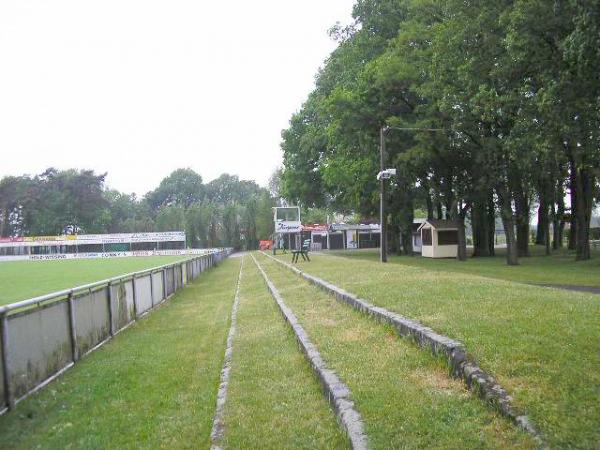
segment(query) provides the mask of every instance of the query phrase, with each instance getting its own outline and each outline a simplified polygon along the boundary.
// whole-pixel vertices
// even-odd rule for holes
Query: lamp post
[[[379,176],[380,186],[380,263],[387,263],[387,229],[385,217],[385,185],[383,176],[381,176],[384,170],[385,156],[385,136],[389,129],[386,125],[380,128],[380,172]]]
[[[397,127],[384,125],[380,129],[380,171],[377,177],[380,182],[380,263],[387,263],[387,226],[385,218],[385,179],[389,178],[393,175],[396,175],[396,169],[384,169],[385,165],[385,137],[390,130],[411,131],[430,131],[434,132],[441,131],[447,131],[443,129],[433,128],[405,127]]]

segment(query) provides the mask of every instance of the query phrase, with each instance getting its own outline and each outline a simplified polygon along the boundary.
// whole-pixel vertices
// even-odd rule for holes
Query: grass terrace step
[[[352,391],[355,403],[364,420],[371,448],[505,448],[510,447],[531,448],[535,446],[532,438],[519,430],[467,391],[460,381],[450,378],[444,365],[428,352],[423,352],[411,343],[398,337],[390,327],[378,324],[356,311],[337,302],[329,295],[306,282],[268,258],[260,255],[259,261],[289,306],[294,312],[329,366],[338,373]]]
[[[513,405],[528,415],[550,448],[594,448],[600,440],[600,335],[600,296],[525,285],[467,274],[435,270],[398,264],[386,264],[354,258],[315,255],[311,263],[298,263],[299,268],[338,286],[376,305],[418,321],[440,333],[462,342],[471,356],[477,360],[481,368],[494,376],[513,398]]]
[[[455,258],[428,258],[417,256],[404,256],[388,255],[388,263],[398,264],[430,270],[469,274],[524,283],[592,286],[600,287],[600,250],[592,250],[593,259],[575,262],[574,251],[560,250],[547,257],[540,246],[531,246],[531,257],[519,258],[519,266],[510,266],[506,264],[506,250],[497,248],[497,257],[485,257],[469,258],[465,261],[458,263]],[[332,251],[331,254],[354,259],[362,259],[374,261],[379,261],[379,250],[368,250],[354,251]]]
[[[233,349],[233,358],[224,417],[225,433],[223,444],[228,448],[278,449],[283,448],[348,448],[349,443],[345,435],[336,422],[334,413],[321,392],[321,388],[308,363],[300,351],[292,331],[286,324],[274,301],[271,297],[259,272],[249,256],[244,263],[237,320],[237,328]]]
[[[103,347],[82,360],[64,375],[41,391],[20,403],[14,411],[0,417],[1,448],[208,448],[220,373],[239,267],[240,259],[226,259],[220,266],[204,273],[161,307],[117,336]]]

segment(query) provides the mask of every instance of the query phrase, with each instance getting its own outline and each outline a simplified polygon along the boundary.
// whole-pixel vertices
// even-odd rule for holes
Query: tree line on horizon
[[[58,170],[50,168],[38,175],[6,176],[0,180],[0,237],[43,235],[115,233],[127,232],[186,231],[187,246],[194,248],[231,247],[238,249],[257,249],[259,240],[269,238],[273,230],[272,207],[275,203],[268,190],[251,181],[241,180],[236,176],[224,174],[208,183],[204,184],[201,176],[190,169],[177,169],[161,181],[158,187],[141,198],[107,188],[105,184],[106,174],[97,174],[92,170]]]
[[[415,210],[424,210],[428,218],[449,219],[459,221],[459,259],[466,259],[465,220],[471,221],[475,257],[493,255],[496,217],[501,217],[507,238],[507,264],[518,264],[519,257],[529,256],[531,214],[537,214],[536,244],[546,245],[547,253],[562,246],[567,223],[570,230],[566,240],[578,260],[590,259],[590,219],[600,196],[600,9],[596,0],[501,0],[497,1],[431,0],[358,0],[353,7],[353,24],[333,27],[329,34],[339,43],[316,76],[315,87],[282,134],[284,158],[281,187],[283,196],[306,207],[324,208],[371,217],[378,216],[379,186],[377,179],[381,128],[386,126],[386,167],[396,167],[398,176],[387,183],[387,220],[392,249],[412,254],[411,233]]]

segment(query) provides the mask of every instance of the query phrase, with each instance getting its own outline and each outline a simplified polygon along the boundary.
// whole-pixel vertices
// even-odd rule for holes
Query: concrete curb
[[[224,435],[224,425],[223,421],[225,404],[226,402],[231,369],[233,350],[233,343],[236,331],[237,319],[237,313],[240,301],[240,290],[244,258],[242,260],[238,277],[235,296],[231,314],[231,324],[227,339],[223,367],[221,372],[219,390],[218,388],[216,407],[210,438],[211,438],[211,450],[222,450],[219,444]]]
[[[482,370],[478,365],[467,353],[463,344],[448,337],[438,334],[430,328],[386,309],[374,305],[338,287],[319,278],[304,272],[299,269],[264,252],[260,253],[289,269],[316,286],[335,296],[337,300],[343,302],[383,323],[391,324],[402,337],[410,337],[421,347],[429,348],[435,356],[443,355],[447,362],[454,377],[463,379],[469,389],[496,408],[502,415],[508,418],[520,428],[531,435],[541,447],[546,448],[541,435],[536,429],[526,415],[519,415],[514,409],[511,404],[512,399],[508,394],[492,376]]]
[[[354,407],[354,403],[351,399],[351,393],[349,389],[338,377],[334,371],[328,369],[317,348],[310,340],[306,332],[291,309],[287,307],[279,292],[267,276],[255,257],[251,256],[262,275],[272,296],[278,305],[285,319],[291,326],[301,347],[303,352],[317,375],[328,398],[338,418],[349,437],[353,449],[359,450],[368,449],[367,437],[364,431],[364,427],[361,415]]]

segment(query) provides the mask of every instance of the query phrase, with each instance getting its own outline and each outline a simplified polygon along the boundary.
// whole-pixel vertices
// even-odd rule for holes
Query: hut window
[[[422,228],[422,245],[427,246],[431,246],[432,244],[432,231],[433,230],[424,228],[423,230]]]
[[[442,231],[438,231],[438,245],[458,245],[458,230],[444,230]]]

